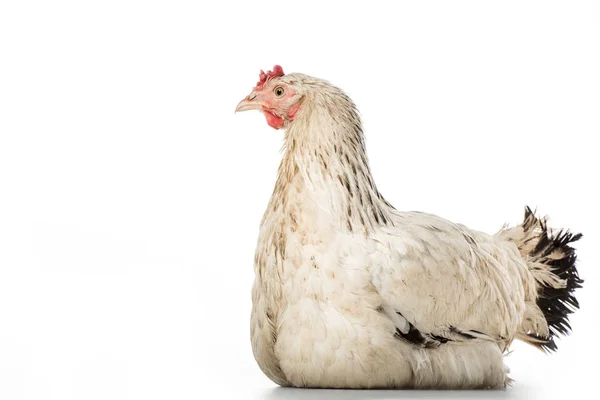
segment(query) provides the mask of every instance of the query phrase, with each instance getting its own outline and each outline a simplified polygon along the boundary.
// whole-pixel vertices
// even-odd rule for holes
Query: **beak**
[[[235,110],[236,114],[238,112],[250,110],[257,110],[261,109],[262,105],[259,101],[256,100],[257,96],[256,92],[252,92],[245,98],[241,101],[240,101]]]

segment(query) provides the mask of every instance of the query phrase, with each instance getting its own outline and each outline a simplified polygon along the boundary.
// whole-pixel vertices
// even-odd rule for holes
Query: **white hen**
[[[568,316],[578,305],[571,292],[582,285],[575,268],[576,257],[569,243],[581,237],[565,231],[553,232],[527,208],[523,224],[488,235],[426,213],[397,211],[379,193],[370,174],[359,116],[353,103],[342,91],[323,80],[296,73],[285,75],[279,66],[263,74],[251,94],[239,103],[236,111],[255,109],[263,111],[270,127],[286,129],[284,152],[274,192],[262,221],[255,260],[256,278],[252,294],[251,339],[255,358],[266,375],[282,386],[344,388],[503,388],[509,380],[502,356],[515,337],[545,350],[556,350],[553,336],[569,332]]]

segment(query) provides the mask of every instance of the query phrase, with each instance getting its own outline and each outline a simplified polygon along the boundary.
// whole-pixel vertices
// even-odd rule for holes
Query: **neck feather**
[[[285,153],[280,165],[277,182],[271,202],[271,208],[285,207],[290,201],[290,193],[318,202],[321,209],[325,209],[341,229],[368,231],[379,225],[392,225],[391,213],[393,208],[378,191],[370,172],[360,118],[354,105],[348,97],[335,87],[329,92],[318,92],[307,96],[297,117],[286,132],[284,147]]]

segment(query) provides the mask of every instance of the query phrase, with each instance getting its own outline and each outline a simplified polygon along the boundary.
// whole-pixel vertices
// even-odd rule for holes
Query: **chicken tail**
[[[547,225],[546,219],[537,217],[530,208],[526,206],[524,221],[518,226],[502,230],[499,235],[516,244],[520,252],[527,262],[529,270],[535,281],[536,298],[529,299],[521,329],[518,334],[518,338],[544,351],[556,351],[557,347],[555,339],[558,334],[566,335],[570,332],[569,315],[579,308],[579,304],[574,295],[575,289],[582,287],[583,280],[579,276],[576,267],[576,257],[575,250],[569,245],[581,238],[582,234],[574,234],[565,229],[554,232]]]

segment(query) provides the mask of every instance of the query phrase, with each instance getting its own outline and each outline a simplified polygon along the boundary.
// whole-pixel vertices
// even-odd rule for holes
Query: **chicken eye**
[[[284,95],[285,91],[283,87],[279,86],[274,89],[274,93],[276,97],[282,97]]]

